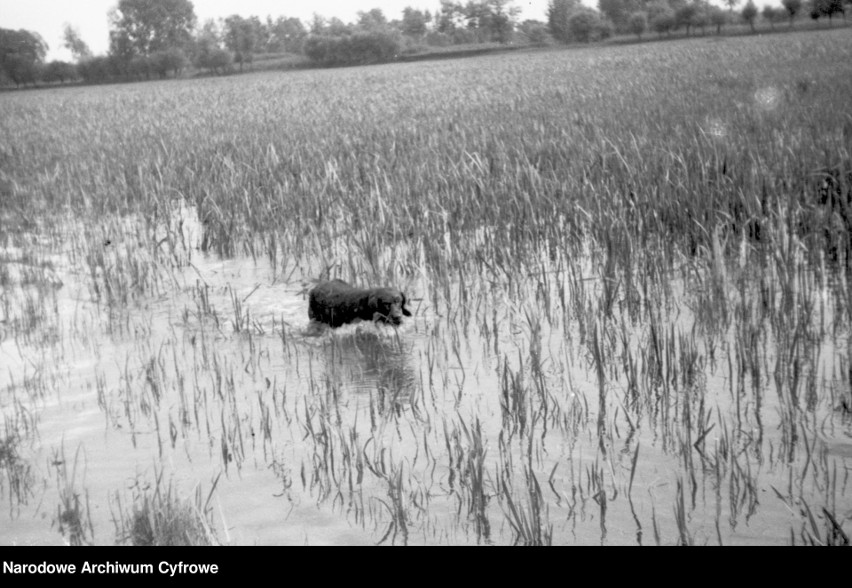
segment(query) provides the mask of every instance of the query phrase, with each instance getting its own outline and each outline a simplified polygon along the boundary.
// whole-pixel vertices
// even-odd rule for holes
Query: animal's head
[[[406,307],[407,300],[404,294],[400,291],[394,288],[379,288],[370,292],[368,299],[368,305],[369,309],[372,313],[373,320],[379,322],[386,322],[395,325],[399,325],[402,321],[403,316],[412,316],[410,311]]]

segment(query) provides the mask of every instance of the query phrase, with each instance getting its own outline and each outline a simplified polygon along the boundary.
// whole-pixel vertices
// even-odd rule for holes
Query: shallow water
[[[116,520],[132,501],[132,490],[171,484],[181,498],[212,494],[208,503],[219,541],[230,544],[514,543],[543,531],[545,542],[579,544],[695,543],[776,544],[801,531],[804,508],[824,522],[824,507],[843,523],[852,516],[847,480],[852,462],[852,419],[842,406],[849,349],[845,333],[808,342],[799,371],[806,394],[791,400],[778,379],[776,343],[770,334],[752,341],[764,366],[744,369],[746,341],[732,329],[714,334],[698,324],[694,289],[685,273],[673,277],[668,303],[652,311],[657,324],[631,320],[628,295],[615,298],[614,327],[586,319],[565,297],[597,302],[604,293],[591,259],[570,262],[577,282],[552,253],[541,257],[541,270],[551,278],[506,285],[485,280],[436,291],[424,277],[403,284],[415,315],[398,328],[363,323],[332,330],[308,322],[306,293],[318,269],[303,261],[283,271],[264,258],[222,259],[199,250],[203,229],[192,209],[179,205],[170,221],[174,238],[152,249],[137,245],[136,219],[127,219],[104,245],[100,272],[91,272],[91,241],[67,235],[54,246],[8,244],[1,256],[7,268],[26,251],[49,251],[42,266],[15,261],[43,276],[31,286],[10,270],[3,294],[0,394],[6,433],[19,432],[19,462],[29,466],[26,475],[6,462],[0,489],[9,506],[0,513],[2,544],[59,544],[70,541],[58,525],[63,488],[80,498],[92,529],[83,542],[114,544]],[[111,305],[122,275],[148,276],[143,294]],[[134,259],[166,270],[167,279],[129,270]],[[834,309],[824,307],[821,322],[831,325]],[[495,229],[473,232],[473,245]],[[594,349],[609,357],[599,368]],[[24,490],[14,492],[14,479],[25,480]],[[515,527],[521,520],[530,525],[526,535]]]

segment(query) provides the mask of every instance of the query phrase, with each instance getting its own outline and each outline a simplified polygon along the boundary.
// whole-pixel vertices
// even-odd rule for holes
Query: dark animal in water
[[[359,320],[365,320],[400,325],[403,316],[411,316],[411,312],[405,306],[407,301],[405,295],[398,289],[386,287],[370,288],[363,289],[354,287],[338,279],[320,283],[311,290],[309,296],[309,317],[313,320],[336,327]]]

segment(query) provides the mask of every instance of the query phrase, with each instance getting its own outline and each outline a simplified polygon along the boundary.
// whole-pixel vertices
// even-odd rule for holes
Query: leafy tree
[[[221,28],[215,19],[207,19],[198,31],[196,35],[192,56],[193,63],[196,63],[200,59],[202,55],[209,55],[213,50],[223,48],[221,43],[223,35]]]
[[[124,62],[118,62],[113,55],[113,67],[118,66],[121,68],[117,75],[132,78],[149,80],[154,73],[153,60],[153,56],[143,56],[135,56]]]
[[[301,53],[302,49],[302,45],[307,35],[307,31],[302,23],[298,18],[291,17],[284,20],[282,26],[285,50],[292,53]]]
[[[388,26],[388,22],[383,12],[380,8],[375,8],[368,11],[360,11],[357,13],[358,19],[357,26],[361,29],[367,31],[380,31],[384,29]]]
[[[579,0],[550,0],[548,6],[547,14],[549,31],[553,38],[562,43],[567,43],[571,42],[571,32],[569,22],[572,15],[579,6],[581,6]]]
[[[192,34],[196,21],[193,4],[190,0],[119,0],[117,7],[110,11],[111,31],[111,47],[120,48],[123,57],[128,53],[139,55],[149,55],[154,52],[170,48],[181,48],[189,45],[192,40]]]
[[[722,27],[729,22],[729,15],[725,11],[718,7],[712,6],[708,12],[710,23],[717,28],[716,29],[717,34],[721,34]]]
[[[675,12],[675,18],[676,26],[685,26],[687,36],[689,36],[692,27],[694,23],[694,20],[698,12],[698,8],[696,4],[692,3],[687,3],[679,7]]]
[[[665,0],[654,0],[647,3],[645,9],[648,15],[649,22],[653,22],[656,16],[662,13],[671,13],[674,18],[674,9],[669,1]],[[682,3],[678,5],[679,7]]]
[[[792,27],[795,16],[800,12],[802,5],[802,0],[782,0],[782,4],[787,13],[789,17],[789,26]]]
[[[24,30],[0,29],[0,72],[18,86],[29,83],[36,83],[40,67],[43,62],[49,47],[38,34]]]
[[[692,20],[692,23],[694,27],[701,29],[702,36],[706,34],[706,28],[710,22],[710,14],[711,6],[703,3],[696,3],[697,7],[697,11]]]
[[[598,0],[598,3],[597,7],[600,13],[601,13],[610,19],[619,31],[623,31],[628,16],[626,6],[624,0]]]
[[[729,8],[730,13],[733,14],[733,11],[736,6],[739,2],[741,0],[724,0],[724,2]]]
[[[418,38],[424,36],[427,32],[428,28],[427,24],[433,20],[429,11],[423,12],[410,7],[403,8],[401,27],[402,33],[408,36]]]
[[[575,11],[569,20],[569,26],[572,40],[585,43],[596,41],[611,35],[611,27],[609,28],[605,25],[600,13],[594,10],[586,8],[582,8]]]
[[[618,32],[622,33],[627,32],[632,32],[629,22],[633,14],[643,10],[645,3],[641,0],[598,0],[598,8],[599,12],[612,22]]]
[[[352,31],[350,26],[345,23],[340,19],[336,17],[332,17],[327,23],[326,28],[327,33],[333,36],[342,36],[350,34]]]
[[[279,51],[283,50],[290,53],[301,53],[303,42],[307,35],[307,30],[298,18],[291,17],[289,18],[279,17],[273,24],[267,23],[270,34],[270,48],[274,51]]]
[[[476,33],[483,33],[488,29],[489,25],[488,21],[490,16],[489,12],[484,2],[468,1],[462,9],[463,14],[466,21],[466,28],[474,33],[476,41],[485,41],[485,35],[481,36]]]
[[[241,71],[244,64],[253,62],[253,57],[256,52],[261,41],[261,30],[262,25],[257,17],[244,18],[237,15],[233,15],[226,18],[224,22],[224,45],[234,54],[234,58],[240,65]]]
[[[774,29],[774,25],[776,20],[778,20],[780,14],[778,9],[770,5],[765,5],[763,8],[761,13],[764,20],[769,23],[772,29]]]
[[[120,30],[111,30],[109,36],[110,44],[107,64],[109,69],[109,76],[121,76],[132,75],[131,69],[139,69],[137,68],[131,68],[131,64],[136,57],[147,57],[147,54],[138,53],[130,36],[126,31]]]
[[[198,33],[197,38],[205,37],[218,44],[221,43],[224,36],[224,24],[223,19],[217,19],[210,18],[205,20]]]
[[[149,68],[161,78],[167,78],[169,73],[173,73],[176,78],[188,63],[188,61],[183,51],[177,48],[172,48],[165,50],[156,52],[149,57]]]
[[[13,56],[18,56],[26,60],[38,63],[43,61],[47,53],[48,47],[41,37],[36,33],[25,30],[0,29],[0,64],[7,58]]]
[[[35,84],[38,78],[39,72],[39,64],[29,60],[18,54],[13,54],[5,59],[3,70],[3,74],[18,86],[29,84]]]
[[[111,69],[108,57],[104,56],[98,56],[83,60],[77,64],[77,71],[79,76],[87,83],[101,83],[106,81],[112,76]]]
[[[596,31],[596,40],[602,40],[607,39],[613,36],[615,29],[613,23],[603,16],[598,13],[600,19],[600,23]]]
[[[511,5],[514,0],[487,0],[484,3],[489,12],[488,27],[492,40],[502,43],[508,43],[514,30],[517,19],[521,9]]]
[[[538,46],[543,46],[548,44],[551,40],[546,23],[540,21],[528,19],[519,25],[519,31],[525,35],[530,44]]]
[[[310,24],[309,28],[310,34],[315,35],[322,35],[325,31],[327,24],[327,19],[317,13],[313,13]]]
[[[195,65],[200,68],[210,71],[217,74],[223,74],[230,68],[233,61],[233,57],[231,53],[224,49],[216,47],[212,47],[201,53],[196,57]]]
[[[470,0],[464,7],[457,6],[456,10],[460,10],[466,22],[466,29],[471,31],[475,42],[495,41],[505,43],[511,41],[511,35],[514,30],[515,22],[520,11],[517,7],[510,6],[513,0],[484,0],[474,1]]]
[[[843,0],[812,0],[811,9],[811,17],[815,20],[819,19],[822,16],[828,16],[831,24],[834,15],[839,13],[845,17],[845,13],[843,7]]]
[[[846,16],[844,8],[844,0],[825,0],[825,4],[827,13],[831,21],[833,15],[840,14],[843,18],[845,22]],[[852,0],[845,0],[845,1],[852,4]]]
[[[464,20],[464,9],[462,5],[451,0],[441,0],[440,4],[440,8],[435,18],[436,22],[436,28],[437,32],[448,34],[452,34],[459,27]]]
[[[629,19],[629,29],[631,33],[636,34],[639,39],[641,39],[643,33],[647,30],[648,26],[647,13],[639,11],[641,12],[634,12]]]
[[[81,38],[78,31],[69,24],[66,24],[64,28],[63,35],[64,42],[63,46],[69,50],[78,62],[84,59],[90,58],[92,54],[87,44]]]
[[[748,0],[741,13],[741,17],[744,21],[748,23],[752,32],[755,32],[754,23],[755,19],[757,15],[757,9],[753,1],[754,0]]]
[[[652,17],[651,22],[651,26],[654,31],[661,35],[664,33],[667,35],[676,27],[676,20],[674,12],[668,8],[664,9],[655,11],[655,13]]]
[[[809,4],[809,13],[810,17],[814,20],[818,20],[822,15],[820,4],[820,0],[811,0]]]

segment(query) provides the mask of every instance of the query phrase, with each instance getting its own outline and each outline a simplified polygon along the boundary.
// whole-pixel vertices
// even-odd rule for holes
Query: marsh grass
[[[754,526],[768,542],[843,543],[848,534],[849,405],[850,241],[852,43],[843,30],[811,33],[490,56],[464,60],[320,71],[179,82],[3,95],[2,130],[16,142],[3,150],[4,227],[0,266],[3,351],[16,360],[0,391],[3,415],[46,414],[65,399],[82,414],[89,395],[127,455],[166,462],[183,455],[234,483],[266,474],[264,512],[281,499],[289,504],[283,535],[311,509],[383,543],[737,543],[754,541]],[[334,332],[307,329],[303,298],[314,279],[396,284],[410,294],[416,316],[398,331],[358,324]],[[210,541],[209,500],[181,501],[160,470],[151,489],[137,483],[131,507],[115,516],[121,542]],[[70,543],[94,542],[94,527],[80,472],[57,455],[58,523]],[[17,417],[7,435],[45,424]],[[45,349],[60,361],[54,368],[43,359]],[[65,285],[50,285],[54,270]]]
[[[122,506],[121,493],[116,492],[113,496],[113,502],[119,513],[112,516],[116,531],[116,543],[137,546],[203,546],[222,545],[215,532],[216,526],[213,521],[211,499],[218,483],[218,476],[213,482],[210,491],[205,498],[199,485],[191,499],[184,499],[179,496],[173,483],[165,484],[163,480],[164,473],[161,467],[157,470],[155,480],[149,484],[138,478],[131,489],[132,495],[131,505],[126,508]]]
[[[25,505],[33,494],[33,486],[35,482],[35,477],[30,464],[21,456],[20,447],[23,442],[23,438],[20,433],[8,419],[4,424],[4,429],[9,432],[4,437],[0,437],[0,471],[2,475],[0,488],[8,499],[10,511],[13,514],[19,511],[20,505]]]
[[[78,447],[74,455],[73,463],[69,464],[66,457],[63,444],[54,454],[50,464],[55,471],[57,485],[59,496],[59,502],[53,522],[68,544],[74,546],[94,544],[94,528],[91,517],[91,509],[88,492],[85,488],[86,462],[86,456],[82,447]]]

